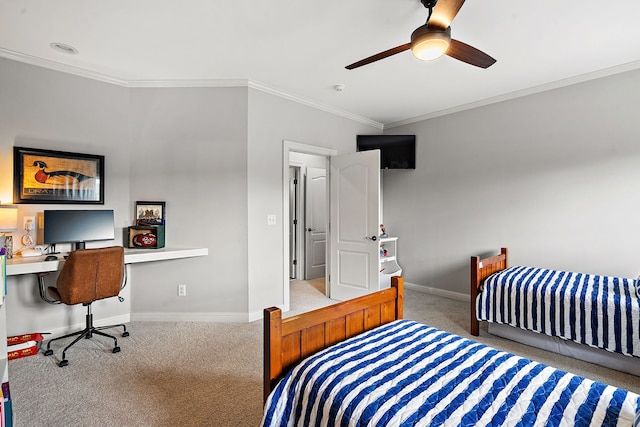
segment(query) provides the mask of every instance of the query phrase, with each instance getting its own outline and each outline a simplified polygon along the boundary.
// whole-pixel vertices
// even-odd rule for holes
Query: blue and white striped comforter
[[[574,426],[640,426],[640,395],[566,373],[446,332],[413,321],[399,320],[342,342],[307,358],[293,369],[278,385],[266,401],[263,426],[403,426],[454,425],[469,426],[525,425]]]
[[[478,319],[512,326],[553,336],[626,355],[640,357],[640,299],[636,294],[635,281],[631,279],[586,274],[519,266],[514,266],[488,277],[485,281],[483,289],[477,300],[477,315]]]

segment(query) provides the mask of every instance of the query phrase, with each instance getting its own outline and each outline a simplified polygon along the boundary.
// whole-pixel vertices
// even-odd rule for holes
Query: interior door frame
[[[283,234],[282,238],[283,246],[283,281],[282,285],[283,293],[283,311],[290,311],[290,305],[289,266],[289,256],[290,252],[289,237],[289,225],[290,221],[289,210],[289,182],[288,178],[289,172],[289,156],[290,152],[295,152],[314,155],[325,156],[328,170],[330,157],[338,154],[338,150],[305,144],[287,140],[283,140],[283,171],[282,180],[283,188],[282,192],[283,206]],[[329,271],[329,263],[330,245],[326,244],[327,271]],[[325,292],[328,292],[328,273],[325,277]],[[327,210],[330,206],[330,197],[328,196]],[[330,229],[327,229],[327,238],[329,237]],[[327,195],[329,195],[329,188],[327,188]],[[327,187],[329,184],[329,180],[327,180]],[[328,211],[327,218],[329,218]]]
[[[302,275],[304,267],[303,251],[302,246],[304,243],[303,238],[303,222],[301,219],[303,215],[302,203],[304,202],[304,193],[301,189],[303,173],[302,172],[303,165],[296,162],[289,162],[289,172],[293,169],[297,180],[294,191],[295,194],[291,198],[291,176],[289,176],[290,195],[289,202],[289,207],[288,214],[294,212],[295,216],[298,221],[295,225],[291,223],[291,216],[289,216],[289,242],[290,246],[289,253],[289,273],[293,270],[294,272],[293,276],[289,274],[290,279],[292,278],[299,279]],[[295,198],[297,205],[294,209],[291,207],[292,198]],[[294,258],[298,262],[294,265],[291,264]],[[293,238],[290,236],[293,229]],[[293,241],[294,248],[290,247]]]

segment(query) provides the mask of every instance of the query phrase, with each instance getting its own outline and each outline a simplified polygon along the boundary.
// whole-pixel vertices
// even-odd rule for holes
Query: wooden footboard
[[[508,264],[508,252],[507,248],[501,248],[501,254],[483,259],[476,256],[471,256],[470,275],[470,333],[475,336],[479,336],[479,323],[476,312],[476,300],[481,286],[486,278],[492,274],[507,268]]]
[[[363,332],[403,317],[403,277],[391,277],[391,288],[284,319],[280,308],[272,307],[264,310],[264,366],[263,389],[265,401],[273,388],[286,372],[303,359],[331,345]]]

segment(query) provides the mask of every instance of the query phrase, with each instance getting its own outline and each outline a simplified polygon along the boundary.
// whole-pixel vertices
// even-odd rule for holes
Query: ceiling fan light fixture
[[[444,40],[436,38],[426,38],[420,41],[413,46],[412,47],[412,52],[414,56],[418,59],[423,60],[432,60],[436,59],[440,57],[445,53],[449,46],[448,42]]]
[[[451,41],[450,28],[443,30],[436,28],[430,28],[426,25],[415,30],[411,37],[411,51],[416,58],[422,60],[433,60],[442,56],[448,49]]]
[[[422,4],[429,10],[426,23],[413,31],[410,42],[386,50],[346,66],[346,69],[351,70],[398,54],[407,50],[411,50],[416,59],[425,61],[435,59],[445,55],[473,66],[485,69],[493,65],[497,60],[478,49],[457,40],[451,39],[451,23],[466,0],[421,0]]]

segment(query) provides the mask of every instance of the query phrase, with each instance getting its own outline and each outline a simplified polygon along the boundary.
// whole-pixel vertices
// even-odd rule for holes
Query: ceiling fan
[[[349,70],[360,67],[410,49],[416,58],[423,60],[430,60],[438,58],[444,54],[477,67],[487,68],[497,62],[494,58],[475,48],[452,38],[450,25],[464,3],[464,0],[419,0],[429,11],[426,23],[418,28],[412,33],[410,42],[379,53],[344,67]]]

